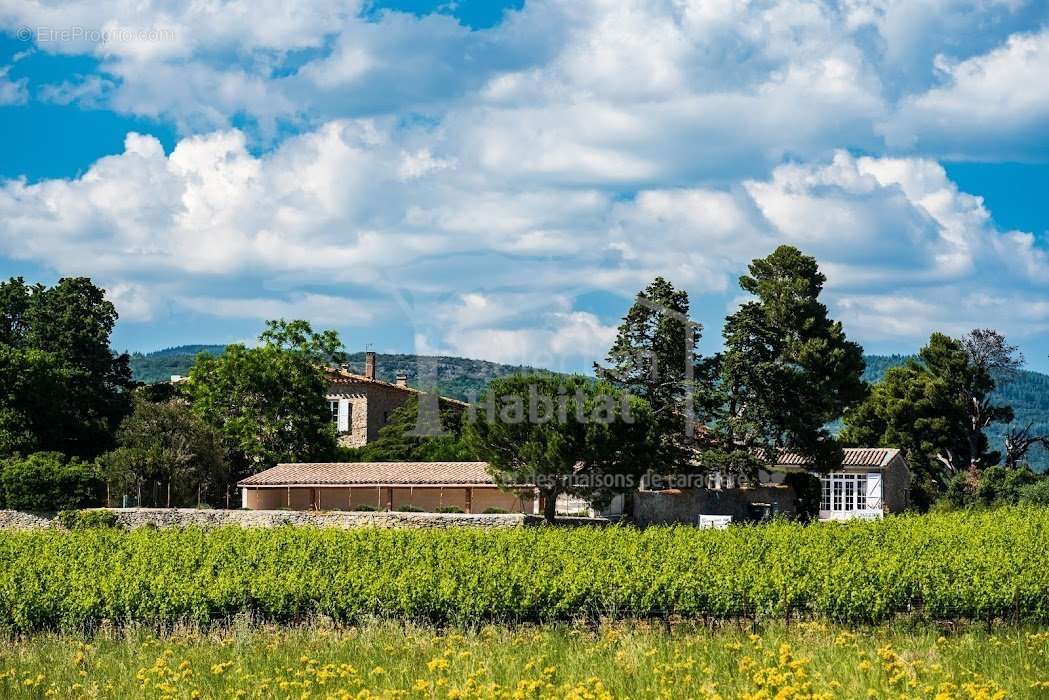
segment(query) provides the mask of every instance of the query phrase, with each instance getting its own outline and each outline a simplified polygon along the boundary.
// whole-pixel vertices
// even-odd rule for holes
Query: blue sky
[[[781,0],[741,3],[578,0],[344,3],[219,2],[172,9],[169,3],[91,0],[61,7],[0,2],[0,273],[49,282],[63,275],[87,274],[106,287],[121,314],[114,343],[130,350],[251,339],[270,316],[302,317],[340,331],[349,348],[444,353],[581,370],[603,354],[632,295],[658,274],[689,290],[695,316],[707,326],[702,349],[717,349],[721,320],[741,299],[735,281],[748,262],[786,241],[816,255],[828,277],[826,301],[851,336],[872,352],[911,352],[935,329],[957,334],[973,327],[994,326],[1023,348],[1031,367],[1049,371],[1049,87],[1049,5],[1039,0],[921,3],[885,0],[839,4]]]

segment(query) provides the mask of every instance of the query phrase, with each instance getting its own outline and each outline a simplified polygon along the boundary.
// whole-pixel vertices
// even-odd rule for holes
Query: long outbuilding
[[[533,489],[527,487],[509,491],[501,490],[487,471],[485,462],[372,462],[368,463],[299,463],[281,464],[238,482],[242,495],[242,507],[255,510],[271,510],[285,508],[299,510],[351,510],[369,508],[392,511],[402,508],[415,508],[426,511],[455,508],[467,513],[480,513],[494,509],[514,513],[537,513],[538,503]]]

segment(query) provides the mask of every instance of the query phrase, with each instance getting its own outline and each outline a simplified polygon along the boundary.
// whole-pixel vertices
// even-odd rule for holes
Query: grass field
[[[104,631],[87,640],[72,635],[40,634],[0,646],[0,698],[578,698],[745,698],[749,699],[858,698],[934,698],[938,700],[1049,697],[1049,632],[1034,627],[966,628],[887,626],[849,629],[818,622],[770,625],[759,629],[726,624],[715,629],[678,625],[670,630],[661,625],[635,622],[596,627],[561,625],[508,627],[496,626],[456,631],[382,623],[342,629],[318,627],[280,628],[234,627],[208,633],[188,632],[158,636],[141,630]]]

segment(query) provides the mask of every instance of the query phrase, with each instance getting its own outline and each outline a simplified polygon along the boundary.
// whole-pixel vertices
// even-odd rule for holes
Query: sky
[[[447,354],[582,371],[604,355],[633,296],[658,275],[689,291],[693,316],[705,326],[700,351],[719,350],[722,321],[743,300],[737,282],[748,262],[787,242],[816,257],[828,279],[823,298],[850,338],[874,353],[913,353],[934,330],[959,335],[975,327],[996,327],[1023,350],[1032,369],[1049,370],[1049,6],[1047,0],[836,0],[733,0],[315,1],[0,0],[0,275],[51,283],[63,276],[87,275],[106,290],[121,316],[112,341],[118,349],[151,350],[180,344],[251,341],[269,318],[302,318],[339,331],[348,349]]]

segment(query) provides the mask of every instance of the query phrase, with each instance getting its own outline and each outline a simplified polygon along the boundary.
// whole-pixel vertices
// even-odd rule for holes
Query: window
[[[868,509],[867,496],[868,479],[866,474],[849,474],[840,472],[820,476],[821,486],[821,495],[820,510],[842,512]]]
[[[329,403],[330,415],[330,419],[332,423],[338,424],[339,412],[339,400],[333,400],[335,401],[330,400]]]

